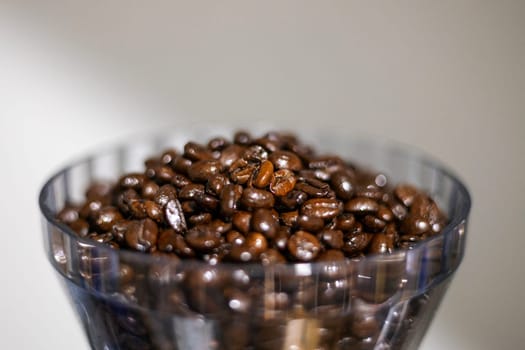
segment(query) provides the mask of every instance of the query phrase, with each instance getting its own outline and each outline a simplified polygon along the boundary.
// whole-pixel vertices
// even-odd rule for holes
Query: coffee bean
[[[283,225],[290,227],[295,227],[297,223],[297,221],[299,214],[297,210],[293,211],[287,212],[282,212],[280,215],[280,219]]]
[[[308,199],[308,195],[304,192],[295,190],[293,190],[284,196],[279,198],[280,203],[286,207],[287,209],[291,210],[295,209],[299,207]]]
[[[274,199],[273,194],[265,190],[262,190],[254,188],[247,188],[242,192],[241,202],[245,207],[250,208],[270,208],[274,206]]]
[[[220,163],[216,160],[200,160],[195,162],[188,168],[188,175],[191,180],[198,182],[206,182],[211,176],[219,174],[220,170]]]
[[[318,236],[323,244],[329,248],[336,249],[340,249],[342,248],[344,244],[343,237],[343,232],[340,230],[333,230],[327,229],[322,231],[321,231]]]
[[[206,192],[212,195],[216,196],[220,196],[221,193],[225,185],[230,184],[229,178],[226,176],[222,174],[215,174],[217,175],[212,175],[208,180],[206,184],[206,189],[205,187]]]
[[[406,184],[400,184],[394,189],[394,193],[395,195],[405,206],[410,207],[414,199],[419,193],[419,192],[414,186]]]
[[[186,232],[187,226],[184,214],[182,207],[180,203],[177,199],[172,199],[166,204],[164,214],[165,212],[165,217],[168,224],[178,233]]]
[[[332,188],[333,188],[338,197],[344,200],[348,200],[351,199],[354,193],[354,189],[355,185],[353,184],[352,179],[345,171],[339,171],[332,174],[331,179]]]
[[[250,134],[248,132],[244,131],[239,131],[234,134],[234,142],[237,144],[244,145],[248,145],[252,142],[252,138]]]
[[[143,185],[141,192],[141,196],[146,199],[153,200],[155,196],[159,190],[159,186],[153,181],[146,181]]]
[[[393,237],[390,237],[383,233],[374,234],[368,249],[369,253],[376,254],[391,254],[394,248],[394,244]]]
[[[237,245],[240,246],[245,244],[246,238],[238,231],[232,230],[226,233],[226,242],[227,242],[233,245]]]
[[[273,164],[275,169],[287,169],[293,171],[298,171],[303,168],[302,161],[295,153],[287,151],[276,151],[269,154],[268,158]]]
[[[279,224],[278,220],[274,218],[273,214],[272,214],[271,210],[263,208],[259,208],[253,211],[253,215],[251,221],[251,227],[253,231],[259,232],[266,236],[266,237],[270,239],[274,237],[278,228]]]
[[[270,248],[265,251],[261,253],[259,258],[263,266],[266,266],[275,264],[286,263],[286,259],[278,250]]]
[[[163,184],[170,183],[174,175],[175,174],[170,166],[164,165],[153,165],[155,166],[148,167],[145,172],[147,176],[151,179],[155,180],[158,183]]]
[[[378,208],[377,217],[382,220],[386,222],[389,222],[393,220],[394,219],[394,215],[391,209],[385,205],[381,204]]]
[[[308,162],[308,168],[313,169],[320,169],[335,168],[340,169],[340,167],[344,165],[344,164],[343,160],[339,157],[335,156],[321,156],[313,158]]]
[[[140,190],[146,180],[146,176],[142,174],[138,173],[131,173],[123,176],[119,179],[119,184],[120,188],[125,189],[129,189]]]
[[[382,231],[385,227],[386,225],[385,221],[384,221],[377,217],[372,215],[365,215],[363,219],[363,223],[366,229],[370,232],[378,232]]]
[[[356,220],[353,214],[349,213],[342,213],[334,219],[333,223],[334,223],[333,227],[338,230],[341,230],[347,232],[347,231],[351,231],[355,228],[356,224]]]
[[[287,249],[288,240],[291,234],[290,228],[285,226],[280,226],[278,230],[277,231],[276,235],[273,239],[273,246],[278,249],[278,250],[283,251]]]
[[[337,261],[341,261],[345,259],[345,257],[341,250],[337,249],[329,249],[324,251],[319,254],[316,261],[324,262]]]
[[[171,184],[177,188],[178,189],[179,189],[191,183],[191,181],[185,176],[181,174],[175,173],[171,180]]]
[[[218,247],[221,243],[221,234],[213,229],[210,225],[197,225],[192,228],[186,233],[185,238],[188,245],[195,250],[203,252],[210,251],[213,249]]]
[[[67,224],[71,224],[79,219],[79,213],[78,209],[71,206],[65,206],[57,215],[57,219],[63,223]]]
[[[329,195],[330,191],[328,188],[319,188],[305,182],[298,182],[295,187],[295,190],[298,190],[304,192],[311,197],[317,198],[326,197]]]
[[[321,230],[324,226],[325,222],[324,222],[323,218],[322,218],[318,216],[306,215],[303,214],[297,217],[296,224],[299,229],[300,229],[311,232],[317,232]]]
[[[246,247],[250,250],[254,257],[257,257],[262,253],[267,250],[268,246],[268,243],[266,238],[262,233],[256,232],[251,232],[246,235],[246,239],[245,243]]]
[[[177,155],[177,151],[174,149],[166,149],[162,154],[160,158],[161,163],[165,165],[172,165]]]
[[[208,160],[212,160],[213,158],[212,152],[210,151],[205,147],[201,145],[194,142],[189,142],[185,144],[184,149],[184,157],[185,157],[193,161]]]
[[[180,189],[178,196],[181,200],[187,200],[194,199],[198,196],[200,195],[204,195],[205,191],[205,188],[203,184],[199,184],[191,183]]]
[[[161,232],[158,242],[158,247],[160,251],[167,252],[172,252],[176,254],[181,257],[188,258],[195,257],[195,252],[186,242],[183,236],[179,234],[172,229],[166,229]]]
[[[342,211],[342,204],[339,200],[324,198],[314,198],[306,201],[301,207],[301,213],[305,215],[310,216],[318,217],[324,219],[331,219],[339,215]]]
[[[271,177],[269,190],[275,195],[280,197],[285,196],[293,190],[296,183],[296,178],[292,171],[285,169],[280,169],[273,173],[273,176]]]
[[[374,213],[379,209],[378,203],[374,200],[369,198],[363,197],[357,197],[352,199],[345,203],[344,208],[345,211],[357,214],[361,214]]]
[[[212,218],[212,214],[211,214],[207,212],[203,212],[203,213],[196,214],[191,216],[188,220],[190,224],[194,226],[196,225],[203,224],[207,224],[211,222]]]
[[[306,262],[314,260],[321,251],[321,245],[317,238],[313,235],[305,231],[297,231],[290,237],[287,243],[287,247],[290,254],[297,260]]]
[[[243,193],[243,188],[239,185],[231,184],[227,184],[229,185],[225,185],[221,193],[220,200],[220,206],[221,212],[224,216],[229,217],[233,215],[238,207],[238,203]]]
[[[164,216],[163,212],[162,207],[153,201],[149,200],[144,200],[143,205],[146,215],[153,220],[158,223],[162,222]]]
[[[156,244],[158,237],[158,228],[154,221],[148,218],[142,220],[136,221],[132,221],[129,225],[125,233],[125,239],[127,246],[135,250],[144,252],[148,250]]]
[[[243,185],[245,184],[252,178],[257,166],[256,164],[247,162],[247,161],[241,158],[234,162],[231,166],[229,172],[230,179],[235,183]]]
[[[113,225],[124,218],[122,216],[116,207],[108,206],[100,209],[96,214],[94,221],[96,226],[98,230],[105,232],[110,231]]]
[[[69,222],[69,226],[78,236],[83,237],[87,236],[89,232],[89,223],[85,220],[80,218],[76,220],[70,223]]]
[[[167,204],[168,202],[177,198],[177,192],[175,188],[171,185],[164,185],[159,188],[159,189],[154,198],[154,202],[164,208]]]
[[[373,234],[368,233],[361,232],[357,233],[351,234],[344,237],[344,244],[342,248],[343,251],[351,256],[365,250],[369,244],[372,239]]]
[[[230,145],[230,143],[226,138],[222,137],[215,137],[211,139],[210,139],[208,143],[208,148],[212,150],[213,151],[219,151],[223,150],[226,146]]]
[[[245,150],[245,147],[235,144],[233,144],[228,146],[223,150],[222,151],[220,156],[219,159],[218,159],[223,169],[227,169],[230,168],[233,163],[240,159]]]
[[[268,153],[264,148],[259,145],[252,145],[246,149],[242,155],[242,159],[243,159],[249,162],[254,162],[258,163],[262,162],[268,158]]]
[[[253,184],[254,186],[262,189],[268,186],[270,183],[274,174],[273,168],[274,169],[273,165],[270,161],[266,160],[264,161],[263,161],[254,175]]]
[[[204,210],[211,211],[215,211],[219,205],[219,199],[213,196],[209,195],[205,193],[198,193],[195,198],[196,203]]]
[[[172,166],[176,173],[180,174],[187,175],[189,167],[192,165],[192,160],[188,159],[181,155],[177,155],[172,164]]]

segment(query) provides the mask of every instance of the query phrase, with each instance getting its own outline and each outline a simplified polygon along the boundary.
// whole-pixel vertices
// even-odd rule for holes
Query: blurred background
[[[261,121],[292,128],[296,124],[342,129],[396,139],[418,147],[442,160],[464,178],[474,199],[466,257],[423,344],[421,349],[522,349],[525,343],[523,325],[525,280],[522,265],[525,237],[523,227],[525,184],[525,1],[384,1],[364,2],[342,1],[88,1],[0,1],[0,147],[2,196],[0,214],[3,226],[0,271],[0,349],[87,349],[88,345],[43,253],[36,195],[47,176],[69,160],[100,145],[143,131],[175,127],[180,120],[242,122]]]

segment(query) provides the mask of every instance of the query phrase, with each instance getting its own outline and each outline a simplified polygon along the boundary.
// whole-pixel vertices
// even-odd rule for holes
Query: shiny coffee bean
[[[220,196],[221,193],[225,185],[230,184],[229,178],[226,176],[222,174],[217,174],[209,177],[207,181],[205,189],[207,193],[208,193],[215,196]]]
[[[191,183],[191,181],[185,176],[181,174],[175,173],[171,180],[171,184],[178,189],[179,189]]]
[[[209,149],[213,151],[220,151],[230,144],[230,142],[224,137],[215,137],[211,139],[210,139],[207,146],[208,146]]]
[[[148,250],[156,244],[158,237],[158,228],[154,221],[148,218],[142,220],[132,221],[129,225],[125,233],[125,239],[127,246],[135,250],[139,251],[144,252]]]
[[[293,190],[283,197],[279,198],[280,203],[286,207],[287,209],[291,210],[299,208],[308,198],[308,196],[305,192]]]
[[[178,233],[182,233],[186,231],[187,227],[183,209],[181,203],[176,199],[172,199],[166,204],[164,214],[167,222],[170,226],[172,228]]]
[[[318,217],[324,219],[331,219],[335,217],[341,213],[343,208],[342,204],[339,200],[326,198],[314,198],[306,201],[301,207],[301,213],[308,216]]]
[[[145,173],[147,177],[154,180],[158,183],[159,183],[163,184],[170,183],[174,175],[175,174],[170,166],[164,165],[154,165],[156,166],[148,167],[145,172]]]
[[[250,134],[246,131],[239,131],[234,134],[234,141],[236,144],[243,145],[248,145],[252,142],[252,138]]]
[[[207,224],[211,222],[212,218],[212,214],[211,214],[207,212],[197,214],[193,215],[188,218],[188,222],[193,226],[201,224]]]
[[[186,242],[183,236],[179,234],[172,229],[167,229],[162,231],[161,232],[158,242],[158,247],[160,251],[167,252],[172,252],[183,258],[191,258],[196,256],[195,252]]]
[[[346,202],[344,206],[344,210],[352,213],[357,214],[376,213],[379,208],[378,202],[370,198],[362,197],[356,197]]]
[[[325,222],[322,217],[316,216],[307,215],[301,214],[303,215],[298,216],[296,220],[296,225],[299,229],[304,230],[310,232],[317,232],[324,228]]]
[[[280,169],[273,173],[273,176],[271,177],[269,190],[275,195],[281,197],[285,196],[291,192],[294,188],[296,184],[296,178],[293,172],[288,169]]]
[[[210,225],[197,225],[192,228],[186,233],[185,238],[186,241],[189,246],[197,251],[206,252],[218,247],[221,243],[221,234],[213,229]]]
[[[256,232],[251,232],[246,235],[245,245],[251,252],[255,257],[257,257],[262,253],[268,249],[268,243],[266,238],[262,233]]]
[[[392,211],[388,206],[382,204],[378,206],[377,216],[378,218],[386,222],[390,222],[390,221],[394,220],[394,215]]]
[[[288,227],[295,227],[297,223],[297,220],[299,216],[299,214],[297,210],[293,211],[287,212],[282,212],[280,215],[280,220],[282,224]]]
[[[119,185],[121,189],[129,189],[140,190],[142,187],[145,181],[147,180],[145,175],[138,173],[131,173],[121,177],[119,180]]]
[[[212,152],[205,147],[201,145],[194,142],[189,142],[185,144],[184,149],[184,157],[185,157],[193,161],[208,160],[212,160],[213,158]]]
[[[105,232],[110,231],[113,225],[124,218],[122,216],[116,207],[108,206],[102,208],[96,213],[94,221],[96,226],[100,231]]]
[[[238,230],[243,233],[247,233],[249,232],[251,227],[252,213],[247,211],[237,211],[233,214],[232,219],[232,223],[234,227]]]
[[[351,234],[344,237],[344,244],[342,248],[343,251],[351,256],[356,254],[365,250],[371,241],[373,236],[373,234],[361,232],[359,233]]]
[[[163,164],[168,165],[172,165],[177,155],[177,151],[174,149],[166,149],[162,154],[160,158],[160,162]]]
[[[71,206],[65,206],[57,215],[57,219],[63,223],[67,224],[71,224],[79,219],[79,213],[78,209]]]
[[[266,160],[261,163],[261,164],[256,172],[255,172],[253,181],[253,185],[258,188],[262,189],[268,186],[270,183],[274,174],[274,169],[273,165],[270,161]]]
[[[262,265],[266,266],[276,264],[286,263],[286,259],[278,250],[270,248],[265,251],[261,253],[259,258],[262,264]]]
[[[245,150],[245,147],[236,144],[232,144],[223,149],[219,158],[220,159],[218,159],[223,169],[228,169],[235,162],[240,159]]]
[[[284,226],[280,226],[275,236],[272,241],[273,241],[273,246],[280,251],[285,251],[287,248],[288,240],[291,235],[291,232],[289,227]]]
[[[109,204],[109,200],[111,196],[112,192],[112,187],[110,183],[106,182],[94,182],[88,186],[87,191],[86,189],[85,195],[87,199],[96,199],[101,200],[105,205]]]
[[[304,192],[311,197],[318,198],[326,197],[330,194],[330,190],[326,187],[322,188],[317,187],[310,184],[306,182],[297,182],[295,186],[295,190],[296,190]]]
[[[245,244],[246,239],[244,235],[238,231],[232,230],[226,233],[226,242],[232,245],[236,245],[240,246]]]
[[[178,196],[181,200],[186,200],[195,199],[197,196],[202,195],[205,193],[205,188],[203,184],[199,184],[191,183],[180,189]]]
[[[173,200],[177,198],[177,192],[175,188],[171,185],[164,185],[159,188],[159,189],[154,198],[154,202],[161,206],[161,207],[165,207],[169,201]]]
[[[374,234],[368,249],[369,253],[376,254],[392,254],[394,247],[394,240],[392,236],[388,236],[382,232]]]
[[[216,160],[200,160],[195,162],[188,168],[188,175],[191,180],[198,182],[206,182],[210,177],[218,174],[221,170],[220,163]]]
[[[143,186],[141,192],[141,196],[146,199],[153,200],[155,196],[159,190],[159,186],[153,181],[146,181]]]
[[[356,220],[354,215],[350,213],[342,213],[333,220],[334,225],[333,226],[335,229],[344,231],[345,232],[351,231],[355,228],[356,224]]]
[[[172,164],[172,166],[176,173],[184,175],[187,175],[189,167],[191,166],[192,162],[193,161],[181,155],[177,155]]]
[[[337,167],[337,169],[340,169],[338,168],[344,165],[344,164],[343,160],[339,157],[335,156],[319,156],[311,159],[308,163],[308,168],[313,169],[324,169]]]
[[[253,215],[251,221],[251,230],[262,233],[265,236],[270,239],[274,237],[279,226],[279,221],[272,214],[271,210],[263,208],[259,208],[253,211]]]
[[[342,261],[346,258],[345,257],[342,251],[338,249],[329,249],[320,253],[317,258],[316,261],[324,262],[335,261]]]
[[[275,151],[270,154],[268,158],[273,164],[275,169],[287,169],[293,171],[300,171],[303,167],[301,159],[297,155],[292,152],[286,151]]]
[[[242,155],[243,159],[249,162],[254,162],[258,163],[262,162],[268,158],[268,153],[262,146],[258,145],[252,145],[246,149]]]
[[[158,223],[162,222],[164,215],[162,208],[162,207],[153,201],[149,200],[147,200],[143,202],[143,204],[144,210],[147,216],[153,220]]]
[[[250,208],[270,208],[274,206],[274,199],[273,194],[265,190],[262,190],[254,188],[247,188],[242,192],[241,202],[245,207]]]
[[[418,189],[411,185],[405,184],[400,184],[394,189],[394,193],[398,200],[399,199],[406,207],[410,207],[414,199],[419,193]]]
[[[306,262],[314,260],[321,251],[321,245],[318,239],[313,235],[305,231],[296,231],[288,240],[287,245],[288,251],[296,260]]]
[[[367,231],[372,232],[378,232],[382,231],[385,227],[386,226],[386,222],[379,218],[373,215],[365,215],[362,222],[367,230]]]
[[[354,193],[354,189],[355,185],[353,184],[352,179],[345,171],[339,171],[331,175],[331,181],[332,187],[338,197],[344,200],[348,200],[351,199]]]
[[[344,244],[343,237],[343,232],[340,230],[333,230],[328,229],[321,231],[318,235],[318,236],[320,240],[327,248],[336,249],[340,249],[342,248]]]
[[[257,168],[257,165],[253,163],[250,163],[244,159],[241,158],[234,162],[230,168],[229,173],[230,178],[233,182],[238,184],[243,185],[249,182],[252,178],[254,173]]]
[[[237,209],[241,196],[243,192],[243,188],[239,185],[229,184],[224,186],[220,196],[220,208],[221,212],[225,217],[229,217],[233,215]]]
[[[76,220],[70,223],[69,222],[69,227],[76,233],[81,237],[85,237],[89,232],[89,223],[85,220],[80,218]]]

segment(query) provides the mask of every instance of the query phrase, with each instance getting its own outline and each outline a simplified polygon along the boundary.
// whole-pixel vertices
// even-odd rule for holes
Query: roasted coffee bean
[[[414,199],[420,192],[414,186],[406,184],[400,184],[394,189],[394,193],[398,200],[399,199],[406,207],[410,207]]]
[[[368,198],[381,202],[381,201],[386,202],[388,199],[388,195],[381,189],[374,185],[369,185],[365,186],[358,186],[355,192],[355,196],[357,197],[361,197]]]
[[[232,245],[231,249],[228,255],[228,259],[237,262],[251,262],[256,260],[257,258],[256,256],[248,246],[245,241],[244,244],[238,245]]]
[[[181,200],[188,200],[195,199],[197,196],[202,195],[205,193],[205,188],[203,184],[199,184],[191,183],[180,189],[178,196]]]
[[[346,202],[344,206],[344,210],[355,214],[359,214],[376,213],[379,208],[378,203],[374,200],[369,198],[363,197],[356,197]]]
[[[355,254],[365,250],[369,244],[373,236],[373,234],[361,232],[357,233],[353,233],[344,237],[344,244],[342,248],[343,251],[351,256]]]
[[[219,205],[219,199],[213,196],[203,193],[199,193],[195,198],[196,203],[203,209],[209,211],[215,211]]]
[[[285,226],[281,226],[277,231],[276,235],[273,239],[273,246],[279,250],[284,252],[287,248],[288,240],[291,234],[290,232],[290,228]]]
[[[368,249],[369,253],[376,254],[391,254],[394,248],[394,242],[393,237],[387,235],[383,233],[374,234]]]
[[[336,167],[336,169],[340,169],[344,164],[343,160],[339,157],[335,156],[321,156],[313,158],[308,162],[308,168],[313,169],[325,169],[332,168]]]
[[[274,206],[274,198],[272,194],[268,191],[254,188],[247,188],[242,192],[241,202],[245,207],[250,208],[270,208]]]
[[[267,187],[270,183],[274,174],[274,169],[273,165],[270,161],[266,160],[264,161],[263,161],[254,175],[253,184],[254,186],[262,189],[263,188]]]
[[[334,223],[333,227],[338,230],[341,230],[345,232],[350,231],[351,231],[355,228],[356,224],[356,220],[353,214],[349,213],[342,213],[334,219],[333,223]]]
[[[295,190],[298,190],[304,192],[311,197],[317,198],[326,197],[329,195],[330,191],[328,188],[319,188],[309,184],[306,182],[298,182],[295,186]]]
[[[166,204],[164,214],[165,212],[165,218],[168,223],[177,233],[181,233],[186,231],[187,227],[183,209],[181,203],[176,199],[172,199]]]
[[[184,215],[189,216],[193,215],[199,212],[200,210],[199,205],[193,200],[185,200],[187,201],[182,201],[180,202],[182,210],[184,214]]]
[[[377,215],[378,218],[386,222],[389,222],[393,220],[394,219],[394,215],[391,209],[385,205],[380,204],[378,208]]]
[[[153,220],[158,223],[162,222],[164,215],[162,208],[162,207],[153,201],[149,200],[144,200],[143,205],[146,215]]]
[[[160,162],[163,164],[168,165],[172,165],[177,155],[177,151],[173,149],[166,149],[162,154],[160,158]]]
[[[231,184],[227,184],[229,185],[225,185],[221,193],[220,200],[220,206],[221,212],[224,216],[229,217],[233,215],[237,209],[239,201],[241,197],[243,192],[243,188],[239,185]]]
[[[401,221],[405,219],[408,212],[407,208],[400,202],[397,199],[391,198],[388,202],[387,204],[389,208],[394,216],[398,221]]]
[[[147,168],[145,173],[149,178],[154,180],[158,183],[163,184],[170,183],[175,173],[173,172],[172,168],[166,165],[157,165],[155,166],[149,167]]]
[[[105,205],[109,204],[112,192],[112,187],[110,183],[106,182],[98,182],[96,181],[89,186],[85,193],[85,195],[88,200],[93,199],[97,199],[104,203]]]
[[[199,160],[201,161],[196,161],[189,167],[188,171],[188,175],[191,180],[198,182],[206,182],[211,176],[219,174],[221,169],[220,164],[217,160]]]
[[[267,250],[268,246],[268,243],[266,238],[262,233],[256,232],[251,232],[246,235],[246,239],[245,244],[254,256],[257,257],[262,253]]]
[[[158,237],[158,228],[154,221],[148,218],[142,220],[136,221],[132,221],[129,225],[125,233],[125,239],[127,246],[135,250],[139,251],[144,252],[148,250],[156,244]]]
[[[321,245],[318,239],[313,235],[305,231],[297,231],[288,239],[287,246],[289,252],[296,260],[306,262],[314,260],[321,251]]]
[[[251,212],[245,211],[237,211],[233,214],[232,219],[232,223],[235,228],[245,234],[250,231],[251,226],[252,214]]]
[[[161,232],[158,242],[158,247],[160,251],[167,252],[172,252],[176,254],[181,257],[188,258],[195,257],[195,252],[186,242],[184,238],[181,234],[176,233],[174,229],[166,229]]]
[[[187,175],[189,167],[192,165],[192,160],[188,159],[181,155],[177,155],[172,164],[173,169],[178,173],[180,174]]]
[[[324,219],[318,216],[306,215],[303,214],[297,217],[296,224],[298,228],[309,232],[317,232],[321,230],[324,226],[325,224]]]
[[[112,234],[109,232],[105,233],[90,233],[87,235],[87,239],[88,238],[99,243],[102,243],[110,245],[110,243],[112,243],[114,238]]]
[[[426,233],[430,233],[431,229],[430,224],[424,218],[409,214],[409,216],[402,222],[401,226],[401,230],[404,234],[413,235],[421,235]]]
[[[255,162],[259,163],[262,162],[268,158],[268,153],[262,146],[258,145],[252,145],[246,149],[242,155],[242,159],[243,159],[249,162]]]
[[[70,206],[65,206],[57,215],[57,219],[63,223],[67,224],[71,224],[79,219],[79,213],[78,209]]]
[[[129,189],[140,190],[146,180],[146,176],[142,174],[138,173],[131,173],[121,177],[119,180],[119,186],[123,189]]]
[[[385,227],[386,226],[386,222],[375,216],[371,215],[365,215],[363,219],[363,223],[366,229],[370,232],[378,232],[382,231]]]
[[[153,181],[146,181],[143,185],[141,192],[141,195],[143,198],[153,200],[155,196],[159,190],[159,186]]]
[[[343,232],[340,230],[333,230],[328,229],[321,231],[318,235],[318,236],[320,240],[326,247],[334,249],[340,249],[342,248],[344,244],[343,237]]]
[[[234,135],[234,142],[237,144],[244,145],[248,145],[252,142],[252,138],[250,134],[248,132],[244,131],[237,131]]]
[[[345,257],[341,250],[337,249],[329,249],[320,253],[317,258],[316,261],[324,262],[335,261],[341,261],[345,259]]]
[[[240,246],[244,244],[246,240],[244,235],[243,235],[238,231],[232,230],[226,233],[226,242],[231,244]]]
[[[147,216],[144,205],[144,201],[142,200],[131,200],[129,206],[129,211],[133,218],[136,219],[142,219],[146,217]]]
[[[131,283],[135,278],[135,272],[131,266],[127,264],[123,263],[120,263],[119,270],[119,281],[120,285],[123,285]]]
[[[171,185],[164,185],[159,188],[159,189],[154,198],[154,202],[164,208],[167,204],[168,202],[177,198],[177,192],[175,188]]]
[[[338,197],[344,200],[348,200],[352,198],[355,188],[354,190],[355,185],[353,184],[352,179],[345,171],[339,171],[334,173],[331,177],[331,181],[332,187]]]
[[[287,169],[293,171],[298,171],[303,168],[302,161],[295,153],[287,151],[275,151],[268,156],[268,160],[273,163],[275,169]]]
[[[230,184],[229,178],[226,176],[222,174],[217,174],[209,177],[207,181],[205,189],[207,193],[217,196],[221,196],[220,195],[225,185]]]
[[[280,215],[280,219],[283,225],[290,227],[294,227],[296,226],[299,215],[298,211],[296,210],[294,211],[286,212],[282,212]]]
[[[273,176],[271,177],[269,190],[275,195],[281,197],[285,196],[291,192],[294,188],[296,184],[296,178],[292,171],[285,169],[280,169],[273,173]]]
[[[318,217],[324,219],[331,219],[339,215],[342,211],[342,203],[338,200],[334,199],[322,198],[314,198],[306,201],[301,207],[301,213],[305,215],[310,216]]]
[[[210,227],[212,231],[217,232],[222,235],[231,230],[233,225],[229,222],[223,221],[219,219],[214,219],[208,226]]]
[[[265,236],[270,239],[274,237],[279,226],[279,221],[273,215],[271,210],[263,208],[259,208],[253,211],[253,215],[251,221],[251,230],[262,233]]]
[[[129,189],[124,191],[117,194],[115,200],[116,205],[123,214],[128,215],[130,210],[130,204],[133,200],[140,199],[140,197],[136,191],[132,189]],[[86,201],[85,205],[81,208],[80,215],[85,218],[89,216],[89,213],[95,211],[91,206],[92,201]],[[98,211],[101,207],[101,202],[96,201],[98,204]]]
[[[308,199],[308,195],[304,192],[295,190],[293,190],[284,196],[279,198],[281,204],[285,206],[286,208],[291,210],[295,209],[299,207]]]
[[[89,223],[85,220],[80,218],[76,220],[70,223],[69,222],[69,227],[76,233],[81,237],[85,237],[89,232]]]
[[[221,243],[221,233],[214,230],[211,225],[197,225],[192,228],[186,233],[185,238],[186,241],[189,246],[197,251],[206,252],[218,247]]]
[[[171,180],[171,184],[175,187],[179,189],[184,187],[185,186],[190,184],[191,182],[187,177],[181,174],[179,174],[175,173]]]
[[[193,226],[201,224],[207,224],[211,222],[212,218],[212,214],[211,214],[207,212],[203,212],[203,213],[196,214],[188,218],[189,223]]]
[[[205,147],[201,145],[194,142],[189,142],[185,144],[184,149],[184,157],[185,157],[193,161],[208,160],[212,160],[213,158],[212,152]]]
[[[235,144],[234,144],[227,146],[221,153],[219,159],[218,159],[223,169],[228,169],[235,162],[240,159],[245,150],[245,147]]]
[[[100,209],[96,214],[94,220],[96,228],[101,231],[104,232],[110,231],[113,225],[124,218],[122,216],[116,207],[108,206]]]
[[[243,185],[247,183],[252,177],[257,167],[257,165],[253,163],[250,163],[244,159],[240,158],[231,165],[229,172],[230,179],[235,183]]]
[[[226,138],[222,137],[213,137],[208,143],[208,148],[212,150],[213,151],[220,151],[230,144],[230,143]]]
[[[279,150],[282,146],[282,142],[279,141],[281,140],[271,138],[269,137],[262,137],[255,140],[254,141],[255,144],[258,145],[271,152],[275,152]]]

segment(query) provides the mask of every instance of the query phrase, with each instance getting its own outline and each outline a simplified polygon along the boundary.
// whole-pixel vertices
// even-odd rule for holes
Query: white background
[[[466,257],[421,349],[522,349],[525,343],[524,313],[525,279],[522,267],[525,239],[523,228],[525,184],[525,1],[398,1],[396,2],[304,1],[79,2],[69,1],[0,1],[0,218],[2,222],[0,268],[0,349],[87,349],[86,341],[43,254],[37,198],[38,190],[48,175],[68,160],[99,145],[144,129],[153,130],[176,125],[178,120],[279,121],[289,127],[301,123],[388,136],[415,145],[441,159],[462,176],[472,193],[474,202]]]

